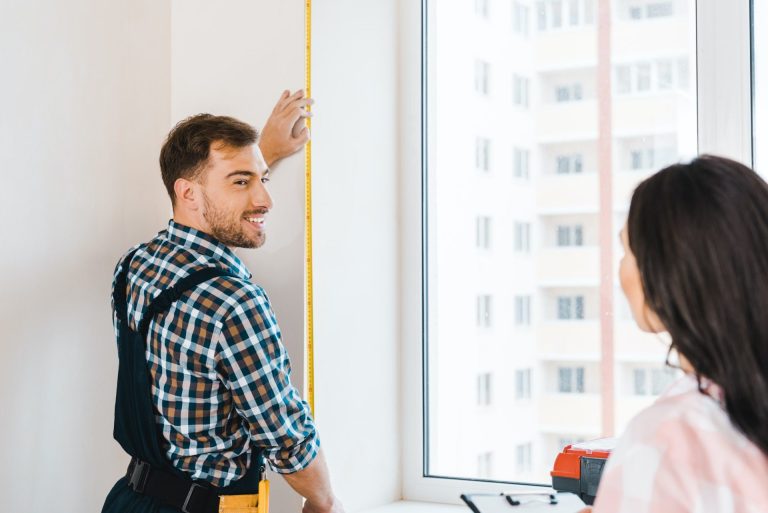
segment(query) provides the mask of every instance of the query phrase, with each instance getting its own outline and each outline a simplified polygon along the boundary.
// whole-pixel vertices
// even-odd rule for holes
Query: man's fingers
[[[311,136],[309,128],[305,126],[299,133],[297,137],[295,142],[301,146],[305,145],[310,140]]]
[[[286,99],[290,97],[290,92],[289,90],[285,90],[281,93],[280,97],[274,107],[272,112],[275,113],[279,112],[283,110]]]

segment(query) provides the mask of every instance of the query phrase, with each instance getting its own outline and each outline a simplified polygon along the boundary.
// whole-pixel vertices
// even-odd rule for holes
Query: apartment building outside
[[[664,366],[667,341],[661,336],[641,333],[635,326],[616,277],[622,250],[617,234],[625,222],[632,189],[641,181],[666,164],[691,158],[696,152],[695,15],[694,0],[458,0],[432,2],[430,9],[430,111],[429,232],[428,470],[431,475],[545,483],[557,452],[570,443],[619,433],[634,414],[654,400],[675,375]]]

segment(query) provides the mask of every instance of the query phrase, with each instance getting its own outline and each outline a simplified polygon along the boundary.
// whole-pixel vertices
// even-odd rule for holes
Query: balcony
[[[584,246],[582,247],[548,247],[540,251],[538,258],[538,280],[540,286],[599,286],[599,248],[595,246]]]
[[[619,171],[615,173],[612,178],[613,184],[613,195],[614,209],[618,211],[625,211],[630,203],[632,194],[639,183],[654,173],[656,169],[650,170],[633,170]]]
[[[652,134],[663,134],[668,133],[683,134],[696,132],[695,96],[683,91],[670,90],[665,92],[654,92],[615,96],[613,106],[613,133],[615,137],[621,137]]]
[[[583,27],[564,30],[560,30],[542,33],[538,33],[535,39],[535,60],[539,71],[548,71],[564,69],[571,69],[575,67],[596,66],[597,60],[596,50],[597,46],[597,32],[594,27]]]
[[[661,335],[643,332],[635,325],[634,321],[629,320],[625,321],[619,321],[615,322],[614,341],[615,358],[620,361],[632,361],[663,362],[666,357],[669,340]]]
[[[558,175],[545,175],[538,180],[537,201],[537,207],[540,214],[545,215],[580,213],[597,213],[599,202],[599,185],[597,173],[582,173],[580,174]]]
[[[695,31],[693,13],[682,16],[678,15],[671,17],[639,21],[617,21],[612,28],[612,51],[614,55],[623,56],[635,55],[639,56],[655,56],[673,53],[685,54],[693,52],[693,46],[694,42],[690,35]],[[638,42],[642,42],[642,54],[639,50]],[[594,53],[594,49],[590,50]]]
[[[600,357],[600,325],[598,320],[583,320],[579,321],[553,321],[540,323],[537,328],[537,348],[540,358],[546,360],[569,361],[576,361],[583,360],[598,361]]]
[[[547,407],[539,409],[539,424],[543,432],[558,433],[569,433],[575,435],[590,435],[601,432],[601,398],[599,394],[560,394],[553,393],[542,396],[542,402]]]
[[[598,108],[596,99],[587,99],[579,101],[556,103],[544,103],[539,108],[537,117],[538,123],[538,139],[540,143],[547,143],[589,140],[595,140],[598,135]]]

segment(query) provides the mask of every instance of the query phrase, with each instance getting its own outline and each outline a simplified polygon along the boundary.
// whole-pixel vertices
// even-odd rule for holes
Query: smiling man
[[[181,121],[169,134],[160,152],[161,174],[173,206],[173,220],[155,238],[132,249],[117,265],[113,287],[113,309],[120,359],[114,436],[133,458],[127,472],[108,495],[103,512],[150,511],[204,513],[257,511],[256,503],[265,499],[259,487],[265,462],[306,499],[303,513],[344,513],[331,488],[328,472],[309,407],[290,382],[290,364],[273,311],[263,289],[250,281],[251,274],[232,249],[260,247],[266,241],[265,221],[273,203],[266,187],[271,163],[302,148],[310,137],[303,122],[310,100],[300,91],[290,96],[286,90],[278,102],[257,145],[258,134],[252,126],[229,117],[200,114]]]

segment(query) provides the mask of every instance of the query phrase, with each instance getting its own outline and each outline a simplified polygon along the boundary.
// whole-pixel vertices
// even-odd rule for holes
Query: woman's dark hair
[[[729,159],[705,155],[685,164],[678,164],[665,168],[641,183],[633,193],[628,220],[629,246],[636,259],[647,305],[661,320],[671,336],[671,349],[675,349],[691,363],[699,377],[709,378],[723,389],[725,409],[733,423],[768,456],[768,184],[749,168]]]
[[[255,128],[248,124],[228,116],[216,116],[209,114],[199,114],[187,118],[178,123],[168,135],[161,149],[159,160],[163,182],[172,201],[175,205],[174,184],[178,178],[194,179],[198,177],[204,168],[208,160],[212,143],[218,142],[230,147],[239,148],[255,144],[258,134]]]

